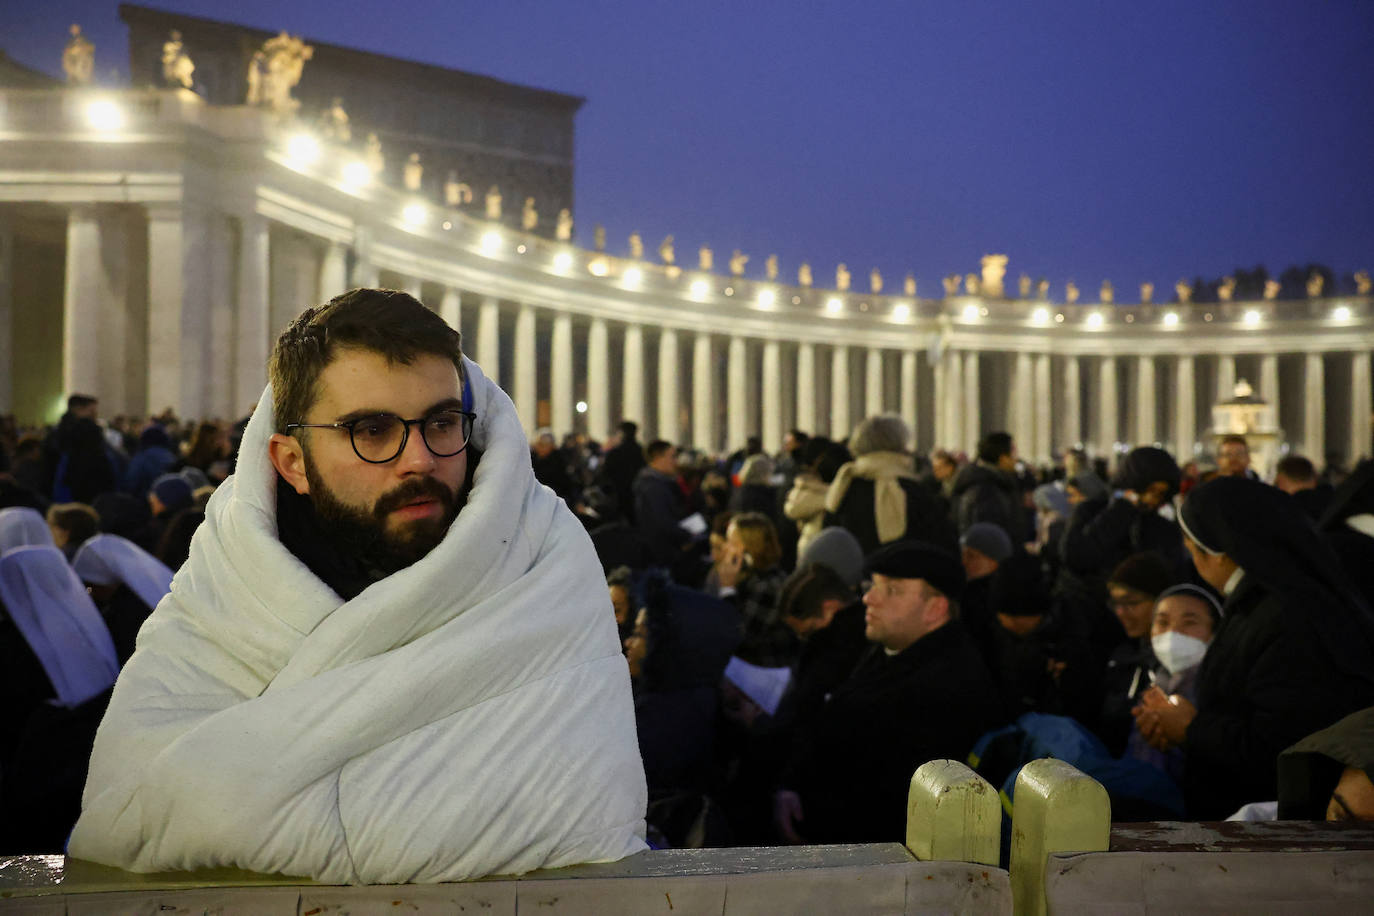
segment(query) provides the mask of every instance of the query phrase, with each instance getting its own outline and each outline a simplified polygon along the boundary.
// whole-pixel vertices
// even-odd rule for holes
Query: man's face
[[[1114,583],[1109,583],[1108,590],[1110,607],[1120,621],[1128,637],[1136,639],[1149,634],[1154,601],[1152,597],[1136,589]]]
[[[467,450],[450,457],[436,457],[427,449],[417,425],[410,427],[405,447],[398,457],[381,465],[365,462],[355,453],[347,430],[311,429],[304,453],[305,487],[296,489],[310,497],[321,518],[364,543],[373,539],[384,552],[395,554],[390,564],[398,569],[421,558],[442,540],[461,505],[467,469]],[[378,413],[390,413],[405,419],[422,418],[437,410],[460,406],[461,386],[455,366],[443,357],[423,353],[409,365],[390,364],[383,356],[367,350],[346,349],[321,373],[318,383],[319,396],[303,423],[334,423]]]
[[[932,472],[937,481],[944,482],[953,476],[955,470],[955,466],[953,462],[942,458],[937,458],[932,463]]]
[[[1002,470],[1010,472],[1015,471],[1016,467],[1017,450],[1015,444],[1013,443],[1009,452],[999,456],[997,462],[997,467]]]
[[[539,437],[536,441],[534,449],[536,455],[541,458],[546,457],[554,452],[555,448],[555,443],[552,435],[544,434]]]
[[[669,448],[658,455],[651,464],[654,469],[664,473],[676,473],[677,448]]]
[[[874,573],[870,587],[863,596],[865,607],[866,639],[882,644],[888,650],[900,652],[930,631],[926,618],[926,606],[933,598],[927,594],[928,588],[924,580],[889,577]]]
[[[1249,467],[1250,459],[1247,445],[1235,442],[1228,442],[1221,446],[1218,453],[1218,473],[1224,476],[1230,476],[1243,475]]]

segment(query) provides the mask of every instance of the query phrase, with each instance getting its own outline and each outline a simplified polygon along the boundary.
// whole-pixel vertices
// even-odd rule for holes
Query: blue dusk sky
[[[802,260],[812,263],[818,285],[832,285],[836,262],[846,262],[861,290],[872,266],[882,270],[889,292],[914,271],[922,296],[939,296],[943,275],[975,271],[983,253],[1006,253],[1010,286],[1021,272],[1050,280],[1055,302],[1071,279],[1089,296],[1109,278],[1120,301],[1137,302],[1139,282],[1150,280],[1167,300],[1177,279],[1263,265],[1274,275],[1291,265],[1326,264],[1341,278],[1374,262],[1374,1],[1354,0],[1158,0],[1148,3],[1059,0],[1031,3],[936,0],[740,2],[403,0],[386,4],[329,0],[167,0],[149,5],[470,71],[586,97],[576,123],[576,212],[579,241],[589,245],[593,224],[606,225],[611,251],[624,251],[629,233],[639,231],[651,253],[664,234],[675,234],[680,260],[692,262],[701,243],[716,249],[718,271],[733,248],[750,254],[749,274],[761,277],[765,256],[775,252],[789,281]],[[127,74],[127,36],[113,0],[5,0],[0,3],[0,48],[22,62],[58,75],[67,24],[79,22],[97,46],[97,75]]]

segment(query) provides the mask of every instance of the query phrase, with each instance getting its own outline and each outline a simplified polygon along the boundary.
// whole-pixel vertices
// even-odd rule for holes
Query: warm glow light
[[[1348,321],[1351,317],[1351,309],[1347,306],[1341,305],[1332,310],[1332,317],[1338,321]]]
[[[353,161],[346,164],[343,168],[343,179],[346,184],[355,187],[361,187],[370,183],[372,179],[372,173],[366,163],[361,161]]]
[[[1248,326],[1255,326],[1259,324],[1261,320],[1261,315],[1258,311],[1250,310],[1245,312],[1243,317],[1244,323]]]
[[[843,308],[843,302],[838,298],[831,297],[826,303],[826,311],[832,314],[838,314]]]
[[[444,220],[441,225],[441,228],[446,231],[451,230],[453,225],[450,220]]]
[[[291,137],[287,146],[287,154],[295,164],[304,165],[312,164],[319,159],[321,150],[318,141],[311,135],[302,133]]]
[[[418,227],[424,225],[427,220],[428,214],[428,208],[422,203],[417,202],[408,204],[404,207],[402,213],[404,221],[409,225],[413,227]]]
[[[584,414],[587,412],[588,408],[587,402],[583,401],[577,401],[575,407],[576,412],[580,414]]]
[[[1104,319],[1101,313],[1094,312],[1087,316],[1087,325],[1091,328],[1101,328],[1103,324]]]
[[[609,274],[610,268],[607,260],[603,257],[597,257],[588,266],[589,272],[595,276],[600,277],[604,277]]]
[[[757,298],[757,303],[760,307],[767,308],[773,307],[776,303],[776,292],[771,289],[764,289],[759,292]]]
[[[502,246],[502,238],[499,232],[493,230],[485,232],[481,237],[480,242],[482,250],[489,254],[499,251]]]
[[[631,287],[638,287],[643,279],[643,274],[641,269],[637,267],[629,267],[624,272],[622,278],[625,285]]]
[[[893,306],[892,314],[894,319],[901,321],[905,321],[909,319],[911,315],[911,308],[909,304],[905,303],[898,303]]]
[[[694,297],[699,299],[703,298],[708,294],[710,287],[709,282],[701,277],[692,281],[690,285],[690,294]]]
[[[92,128],[103,131],[120,129],[124,127],[126,122],[124,111],[113,101],[103,99],[91,101],[85,108],[85,115],[87,122]]]
[[[1177,326],[1179,322],[1179,315],[1175,312],[1167,312],[1163,317],[1163,322],[1166,326],[1173,327]]]
[[[553,263],[554,268],[559,271],[566,271],[571,268],[573,261],[573,255],[567,251],[560,251],[554,256]]]
[[[1032,321],[1037,324],[1046,324],[1049,320],[1049,310],[1043,307],[1039,307],[1033,310],[1031,317]]]
[[[980,315],[980,308],[976,305],[971,304],[965,306],[963,310],[963,318],[967,321],[975,321]]]

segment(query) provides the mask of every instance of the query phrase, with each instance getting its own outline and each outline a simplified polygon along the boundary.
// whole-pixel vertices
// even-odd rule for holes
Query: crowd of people
[[[581,516],[602,560],[634,677],[638,731],[650,789],[650,823],[665,844],[901,841],[907,789],[912,770],[930,758],[964,759],[1010,793],[1019,765],[1039,755],[1067,759],[1104,782],[1119,820],[1273,816],[1277,800],[1298,790],[1282,777],[1284,751],[1319,729],[1336,728],[1346,750],[1325,794],[1346,774],[1341,812],[1374,819],[1374,741],[1361,711],[1374,703],[1374,463],[1349,474],[1319,473],[1309,459],[1293,454],[1280,459],[1270,484],[1257,478],[1244,437],[1222,439],[1215,464],[1179,463],[1163,448],[1136,447],[1111,468],[1071,449],[1053,469],[1027,467],[1006,432],[984,435],[972,460],[945,450],[917,455],[901,418],[866,418],[843,443],[793,429],[775,457],[756,439],[724,459],[703,455],[661,440],[639,443],[634,423],[622,423],[606,450],[543,432],[534,447],[534,471]]]
[[[1332,482],[1300,455],[1280,460],[1272,484],[1256,478],[1243,437],[1222,441],[1216,466],[1184,465],[1154,446],[1131,450],[1112,468],[1070,449],[1055,468],[1027,467],[1008,433],[987,433],[971,458],[943,450],[918,454],[900,417],[867,417],[844,442],[792,430],[775,456],[754,437],[730,456],[708,456],[658,439],[641,444],[634,422],[622,422],[605,445],[539,430],[531,447],[532,472],[580,519],[600,559],[634,686],[636,725],[648,785],[651,840],[673,846],[902,841],[907,784],[915,767],[937,757],[967,760],[997,785],[1010,787],[1020,763],[1043,754],[1068,759],[1107,785],[1119,820],[1260,816],[1265,810],[1374,819],[1370,706],[1374,697],[1374,463]],[[232,474],[245,421],[183,424],[172,415],[101,423],[95,397],[74,394],[54,428],[26,432],[0,422],[0,826],[0,852],[59,851],[77,815],[90,745],[120,668],[133,652],[139,627],[169,588],[216,486]],[[1308,766],[1311,744],[1328,765]]]

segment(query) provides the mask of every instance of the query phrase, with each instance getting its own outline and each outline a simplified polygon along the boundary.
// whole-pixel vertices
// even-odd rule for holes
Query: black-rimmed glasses
[[[338,423],[322,424],[293,423],[287,425],[285,429],[308,428],[343,429],[348,431],[353,449],[359,458],[368,463],[381,464],[388,463],[401,455],[407,445],[410,426],[417,425],[425,445],[435,457],[452,457],[463,451],[467,446],[477,413],[455,409],[443,409],[422,418],[408,420],[392,414],[376,414]]]

